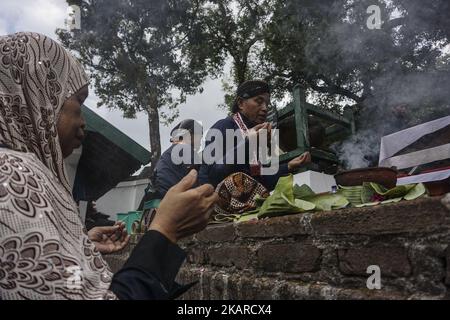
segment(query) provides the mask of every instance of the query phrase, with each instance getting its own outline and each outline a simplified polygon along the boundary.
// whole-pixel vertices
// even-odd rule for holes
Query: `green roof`
[[[82,111],[86,121],[86,130],[96,132],[102,135],[124,151],[140,162],[144,165],[150,162],[150,158],[151,156],[150,152],[111,124],[89,108],[83,104]]]

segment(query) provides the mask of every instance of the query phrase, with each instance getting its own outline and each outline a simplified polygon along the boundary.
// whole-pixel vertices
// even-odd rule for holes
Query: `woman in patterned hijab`
[[[80,299],[125,298],[168,298],[173,284],[172,275],[157,274],[162,267],[153,261],[140,261],[138,256],[144,256],[149,260],[161,260],[150,255],[159,249],[156,244],[163,243],[162,254],[169,255],[168,250],[175,244],[163,242],[175,242],[180,238],[198,231],[206,225],[207,217],[216,198],[210,188],[202,188],[202,209],[198,203],[187,210],[197,210],[198,214],[193,216],[189,221],[170,220],[170,214],[155,222],[160,227],[148,232],[134,251],[126,267],[112,278],[112,274],[93,242],[89,240],[80,219],[66,176],[63,159],[81,144],[85,124],[80,107],[88,93],[88,79],[78,61],[61,46],[46,36],[34,33],[19,33],[0,37],[0,299]],[[185,190],[178,189],[178,194],[172,191],[170,203],[177,202],[177,196]],[[179,207],[162,204],[163,211],[177,211]],[[185,179],[184,184],[192,183],[193,174]],[[127,283],[132,283],[134,288],[128,288]],[[136,269],[142,271],[137,277]],[[157,291],[167,293],[158,295]],[[174,268],[165,268],[172,272]]]
[[[63,161],[63,150],[58,133],[59,118],[66,125],[67,112],[62,112],[64,103],[76,98],[80,89],[87,89],[88,79],[78,62],[58,44],[49,38],[35,33],[20,33],[0,38],[0,143],[4,148],[0,154],[0,265],[0,282],[1,298],[40,298],[44,296],[51,298],[102,298],[110,285],[111,274],[100,254],[84,233],[65,173]],[[76,278],[81,269],[86,280],[84,286],[66,285]],[[71,126],[82,131],[84,119]]]

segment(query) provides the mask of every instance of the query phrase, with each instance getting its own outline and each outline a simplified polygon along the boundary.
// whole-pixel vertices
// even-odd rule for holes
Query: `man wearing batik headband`
[[[238,87],[235,100],[232,109],[232,115],[215,123],[211,129],[217,129],[222,133],[223,141],[223,153],[224,157],[222,161],[217,161],[212,164],[202,164],[199,175],[200,183],[209,183],[217,187],[216,192],[221,196],[221,188],[227,188],[225,200],[222,205],[227,205],[231,202],[235,203],[238,201],[231,201],[228,193],[237,194],[235,188],[237,188],[235,180],[242,181],[241,176],[243,173],[247,179],[252,179],[248,183],[254,186],[255,192],[247,192],[250,203],[245,203],[246,196],[240,195],[242,206],[238,208],[227,208],[228,212],[232,211],[236,213],[252,207],[252,197],[256,194],[266,194],[268,190],[272,190],[280,177],[288,174],[303,165],[309,162],[311,158],[309,153],[307,152],[292,160],[287,164],[281,164],[277,173],[272,175],[261,175],[261,164],[257,159],[256,155],[248,149],[248,137],[255,134],[259,131],[265,129],[270,132],[272,126],[266,121],[270,99],[270,88],[267,82],[259,80],[251,80],[243,83]],[[238,164],[237,161],[232,164],[227,163],[227,159],[230,159],[230,153],[236,161],[238,158],[239,146],[229,143],[233,148],[227,148],[226,137],[226,129],[239,130],[245,140],[246,147],[245,164]],[[206,140],[206,147],[213,142]]]

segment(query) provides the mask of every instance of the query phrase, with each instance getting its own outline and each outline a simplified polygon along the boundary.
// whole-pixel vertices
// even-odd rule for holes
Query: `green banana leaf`
[[[403,200],[413,200],[425,194],[426,190],[423,184],[398,186],[389,190],[375,183],[365,183],[361,186],[354,186],[350,187],[340,186],[338,192],[334,193],[319,194],[315,194],[309,186],[305,185],[293,185],[293,176],[290,175],[280,178],[273,192],[269,197],[265,198],[258,196],[255,197],[256,209],[246,212],[241,215],[232,215],[224,217],[218,217],[218,220],[227,221],[233,220],[238,222],[249,221],[249,220],[303,212],[315,210],[322,211],[326,211],[344,208],[350,204],[355,207],[364,207],[397,202]],[[383,197],[380,201],[373,201],[373,196],[377,194]]]
[[[315,205],[309,202],[299,199],[294,199],[293,186],[293,175],[288,175],[279,179],[277,184],[273,192],[264,202],[259,209],[257,214],[258,218],[270,217],[282,215],[302,212],[312,210],[315,208]]]
[[[257,219],[258,219],[257,212],[256,213],[246,214],[244,214],[234,220],[236,222],[243,222],[252,220]]]
[[[261,207],[264,202],[266,199],[266,198],[259,196],[261,195],[256,195],[253,200],[255,201],[256,208],[257,208]]]
[[[309,196],[314,196],[315,194],[314,192],[308,185],[304,184],[300,186],[299,187],[296,183],[293,188],[293,192],[294,198],[301,199],[302,199]]]
[[[403,197],[406,200],[412,200],[416,199],[425,194],[426,194],[426,190],[425,186],[421,183],[417,184]]]
[[[288,176],[280,177],[278,181],[276,186],[274,190],[274,192],[279,192],[285,194],[288,198],[288,199],[292,200],[294,199],[293,190],[293,176],[294,175],[290,174]]]
[[[403,198],[401,197],[397,197],[399,198],[394,198],[382,201],[381,204],[393,203],[401,201]]]
[[[360,205],[363,203],[369,201],[363,197],[363,194],[367,193],[369,191],[364,191],[367,186],[362,185],[364,186],[355,186],[349,187],[339,186],[339,191],[353,206]]]
[[[397,186],[393,188],[388,190],[382,186],[378,184],[374,183],[371,182],[370,185],[376,193],[388,199],[397,198],[401,198],[405,196],[409,191],[415,187],[415,185],[413,184]]]
[[[365,203],[372,202],[372,199],[375,193],[375,190],[371,187],[370,183],[364,182],[362,188],[360,197],[361,203]]]
[[[260,208],[257,214],[258,218],[271,217],[285,214],[290,213],[296,213],[301,211],[301,209],[293,204],[294,200],[289,199],[289,196],[287,196],[283,193],[279,191],[274,191],[274,193],[266,199],[266,200]]]
[[[240,217],[240,215],[236,214],[216,214],[214,217],[214,221],[210,222],[212,223],[216,223],[231,222],[236,218]]]
[[[379,201],[375,202],[370,202],[364,203],[357,205],[354,206],[358,208],[369,206],[373,206],[381,204],[381,202]]]
[[[294,199],[294,201],[290,201],[284,194],[281,194],[282,198],[288,202],[290,206],[291,206],[293,211],[297,211],[296,209],[300,210],[297,212],[300,212],[312,210],[315,208],[315,205],[312,203],[311,202],[300,199]]]
[[[338,192],[339,193],[333,193],[321,194],[308,197],[303,199],[315,205],[315,210],[327,211],[344,208],[350,203],[342,194]]]
[[[368,202],[358,205],[354,206],[359,208],[369,206],[373,206],[381,204],[385,204],[397,202],[401,201],[404,198],[400,197],[399,198],[395,198],[382,201]]]

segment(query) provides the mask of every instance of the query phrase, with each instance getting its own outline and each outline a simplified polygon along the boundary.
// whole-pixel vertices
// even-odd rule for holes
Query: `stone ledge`
[[[237,236],[235,230],[234,224],[229,223],[231,224],[215,225],[209,226],[208,228],[201,232],[195,235],[195,240],[202,242],[220,242],[231,241],[235,240]]]
[[[283,216],[259,221],[211,226],[202,232],[179,243],[188,252],[187,259],[179,276],[187,281],[200,280],[200,284],[188,292],[183,298],[200,299],[445,299],[450,297],[450,212],[440,198],[434,197],[379,206]],[[368,265],[378,265],[381,270],[382,290],[367,290],[366,281],[369,276],[366,272]],[[113,271],[117,271],[128,255],[123,253],[107,256],[112,265]]]
[[[253,253],[248,246],[242,246],[232,246],[226,247],[210,248],[206,253],[208,257],[208,261],[211,265],[229,267],[234,266],[239,269],[243,269],[249,266],[253,257]]]
[[[410,275],[412,270],[405,248],[395,247],[369,247],[365,248],[359,248],[343,250],[338,250],[339,267],[342,273],[346,275],[354,275],[367,276],[367,267],[371,265],[376,265],[380,267],[383,276],[392,277],[405,277]]]
[[[446,285],[450,286],[450,244],[447,248],[446,253],[446,279],[445,281]]]
[[[242,238],[267,238],[286,237],[298,235],[306,235],[310,233],[310,231],[305,223],[305,215],[310,215],[310,213],[302,215],[295,215],[276,217],[265,220],[258,220],[235,224],[238,236]]]
[[[257,269],[263,270],[269,272],[286,272],[290,273],[313,272],[319,269],[321,254],[321,250],[314,246],[295,243],[291,244],[275,244],[265,245],[258,249],[256,256],[257,262]]]
[[[425,198],[412,201],[405,201],[397,203],[369,207],[345,209],[334,211],[318,213],[311,218],[311,226],[315,233],[323,235],[328,234],[356,234],[369,235],[392,234],[415,233],[430,233],[435,231],[449,229],[450,223],[450,213],[439,200],[441,198]]]
[[[296,281],[282,280],[275,278],[261,277],[255,278],[250,275],[236,272],[231,274],[220,271],[216,271],[206,268],[183,268],[180,272],[177,281],[187,283],[193,281],[198,281],[197,285],[182,298],[187,300],[196,299],[226,299],[271,300],[275,299],[290,300],[335,300],[339,299],[346,300],[353,299],[386,300],[425,299],[442,299],[446,297],[442,295],[426,295],[416,296],[413,294],[406,294],[391,290],[386,290],[382,288],[379,290],[370,290],[365,287],[357,288],[342,288],[318,282],[310,283]]]

